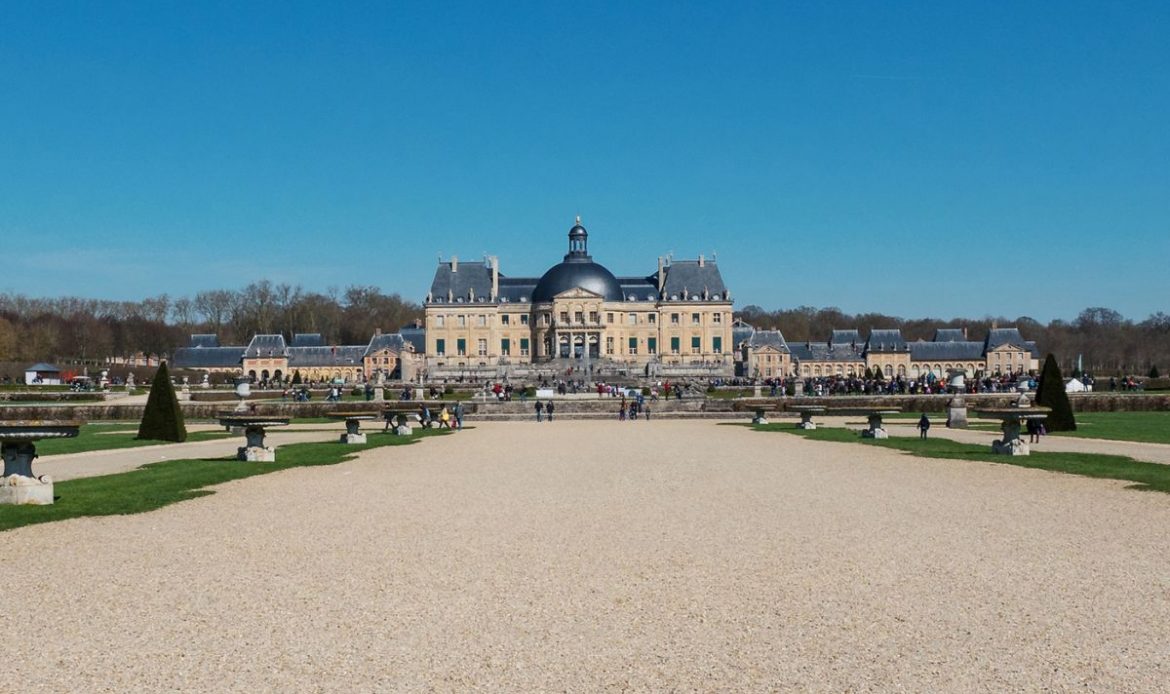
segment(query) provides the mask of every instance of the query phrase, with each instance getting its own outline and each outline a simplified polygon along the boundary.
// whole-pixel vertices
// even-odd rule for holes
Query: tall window
[[[722,340],[720,336],[716,336],[712,338],[712,349],[713,353],[720,354],[722,353]]]
[[[670,343],[671,353],[676,355],[680,353],[680,338],[676,336],[670,338]]]
[[[462,314],[457,316],[457,322],[459,327],[466,327],[466,316]]]
[[[648,354],[653,355],[657,355],[657,339],[653,337],[647,338],[647,350]],[[650,315],[653,316],[653,314]]]
[[[521,314],[520,317],[520,324],[525,326],[529,325],[529,318],[528,314]]]
[[[479,314],[481,315],[477,315],[477,326],[482,327],[486,327],[487,316],[483,314]]]
[[[701,336],[693,336],[691,339],[691,350],[692,354],[697,354],[701,352]]]
[[[614,354],[614,337],[606,337],[606,354],[610,355]]]
[[[721,324],[722,313],[714,313],[712,314],[713,324]]]
[[[520,356],[529,356],[530,347],[529,346],[529,338],[520,338]]]
[[[439,356],[445,356],[445,339],[436,339],[436,354]]]
[[[630,337],[628,340],[628,353],[632,355],[637,354],[637,337]]]
[[[653,313],[649,313],[647,317],[648,323],[652,324],[656,324],[656,322],[657,314]]]
[[[607,316],[607,323],[611,324],[614,323],[614,313],[608,311]]]
[[[561,311],[560,314],[560,322],[563,324],[568,324],[569,320],[569,315],[567,311]]]
[[[461,338],[457,340],[457,356],[466,356],[466,340]]]
[[[637,325],[637,314],[633,313],[628,313],[628,325]]]
[[[596,324],[600,321],[598,320],[599,316],[598,312],[592,310],[589,314],[589,322],[592,324]]]
[[[478,356],[487,356],[487,341],[484,337],[477,340],[477,352]]]
[[[435,316],[436,327],[440,328],[445,327],[445,316],[440,314]]]
[[[510,316],[507,314],[503,314],[500,316],[501,324],[504,325],[509,325],[510,323]]]
[[[671,325],[678,325],[680,322],[680,313],[671,313]]]
[[[692,324],[697,325],[701,323],[701,314],[697,313],[692,313]]]
[[[504,337],[501,341],[501,345],[500,352],[502,356],[510,356],[510,339]]]

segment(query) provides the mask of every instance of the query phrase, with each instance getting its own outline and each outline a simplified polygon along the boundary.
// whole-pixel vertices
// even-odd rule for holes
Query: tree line
[[[758,329],[780,329],[787,342],[827,341],[833,329],[859,329],[864,340],[870,330],[900,328],[906,341],[931,340],[937,328],[966,328],[970,340],[982,340],[992,327],[1018,327],[1025,339],[1035,341],[1043,353],[1052,352],[1066,374],[1077,368],[1079,357],[1085,372],[1098,375],[1147,375],[1157,366],[1164,374],[1170,365],[1170,315],[1158,311],[1141,321],[1129,320],[1113,309],[1098,307],[1085,308],[1072,320],[1055,319],[1045,324],[1026,316],[1014,318],[998,317],[937,319],[933,318],[903,318],[877,313],[846,314],[836,307],[818,308],[806,306],[772,311],[750,304],[735,315]]]
[[[384,294],[378,287],[353,285],[342,290],[331,288],[322,293],[306,291],[301,287],[261,280],[238,290],[208,290],[189,297],[163,294],[138,301],[113,301],[74,297],[42,298],[0,293],[0,361],[99,362],[110,356],[129,356],[139,353],[165,355],[186,344],[191,333],[215,333],[223,344],[245,345],[254,334],[321,333],[327,344],[365,344],[376,329],[390,332],[423,317],[423,307],[396,294]],[[904,318],[878,313],[847,314],[834,307],[818,308],[806,306],[770,311],[750,304],[734,315],[759,329],[779,329],[789,342],[825,341],[833,329],[859,329],[863,337],[874,328],[900,328],[906,340],[931,339],[937,328],[967,328],[970,339],[981,341],[991,327],[1018,327],[1026,339],[1037,341],[1042,352],[1053,352],[1066,372],[1072,372],[1081,356],[1085,371],[1102,375],[1125,374],[1145,375],[1158,366],[1164,374],[1170,366],[1170,315],[1160,312],[1136,322],[1107,307],[1088,307],[1072,320],[1055,319],[1045,324],[1028,317],[937,318]]]
[[[140,353],[165,355],[188,343],[190,333],[216,333],[222,345],[245,345],[255,333],[282,334],[289,340],[294,333],[321,333],[327,344],[365,344],[377,329],[390,332],[423,317],[422,307],[395,294],[385,294],[373,286],[350,286],[342,291],[332,287],[323,293],[305,291],[302,287],[261,280],[238,290],[208,290],[190,296],[173,297],[163,294],[138,301],[113,301],[75,297],[33,298],[18,294],[0,294],[0,361],[47,361],[97,363],[110,356],[123,357]]]

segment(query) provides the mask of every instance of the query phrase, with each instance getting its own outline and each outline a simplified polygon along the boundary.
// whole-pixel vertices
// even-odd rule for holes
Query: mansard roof
[[[1007,344],[1024,349],[1028,349],[1028,341],[1025,340],[1018,328],[999,328],[990,330],[985,341],[985,350],[989,351]]]
[[[958,328],[939,328],[934,332],[933,342],[959,342],[967,340],[964,329]]]
[[[176,349],[172,356],[171,363],[174,368],[194,369],[207,368],[222,368],[235,367],[240,365],[245,348],[241,346],[228,346],[226,347],[189,347]]]
[[[430,290],[430,296],[436,301],[472,302],[471,296],[474,291],[474,302],[487,302],[491,296],[492,280],[492,269],[486,262],[464,262],[452,261],[439,263]],[[501,284],[505,281],[501,275]]]
[[[889,352],[903,352],[907,351],[907,344],[902,335],[900,329],[875,329],[871,331],[868,341],[866,342],[865,349],[868,352],[884,353]]]
[[[665,279],[663,286],[663,298],[669,300],[693,300],[697,296],[701,300],[727,300],[727,291],[716,263],[710,260],[675,260],[663,268]],[[652,281],[657,281],[657,272],[648,279]]]
[[[857,345],[863,343],[859,331],[854,329],[849,329],[845,330],[832,330],[829,343],[833,345]]]
[[[370,354],[383,349],[389,349],[395,352],[401,352],[404,347],[406,342],[402,335],[395,333],[385,333],[381,334],[375,334],[372,338],[365,351],[363,356]]]
[[[864,358],[860,350],[848,344],[840,345],[832,345],[826,342],[789,343],[789,348],[793,358],[799,361],[831,361],[854,362],[863,360]]]
[[[294,333],[291,347],[307,347],[324,346],[324,341],[321,333]]]
[[[747,344],[751,348],[772,347],[782,352],[789,352],[789,347],[782,334],[779,330],[763,330],[761,331],[753,331],[747,340]]]
[[[945,341],[918,341],[909,343],[911,359],[915,361],[932,361],[947,360],[951,361],[970,360],[981,360],[984,354],[983,349],[983,342],[964,340],[949,340]]]
[[[280,357],[286,356],[288,347],[282,334],[258,334],[253,337],[251,341],[244,351],[244,358]]]
[[[293,347],[288,348],[288,367],[350,366],[355,365],[360,365],[366,352],[366,345],[347,345],[343,346]]]
[[[405,326],[400,329],[399,333],[405,341],[412,345],[416,353],[423,354],[426,350],[426,343],[425,328],[416,326]]]

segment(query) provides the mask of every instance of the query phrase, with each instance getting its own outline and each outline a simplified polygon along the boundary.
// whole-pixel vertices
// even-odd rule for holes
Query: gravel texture
[[[357,461],[325,468],[298,469],[221,485],[214,494],[143,515],[76,520],[0,533],[5,598],[0,620],[5,646],[0,682],[14,691],[589,691],[1164,691],[1170,673],[1170,495],[1132,491],[1118,483],[985,463],[917,459],[886,450],[826,443],[709,422],[661,421],[629,423],[580,421],[545,423],[490,423],[456,435],[367,452]]]

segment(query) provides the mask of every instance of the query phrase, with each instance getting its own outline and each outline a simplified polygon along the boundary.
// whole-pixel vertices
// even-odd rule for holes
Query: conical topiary
[[[1158,369],[1156,365],[1152,365],[1148,374],[1149,378],[1159,378],[1160,374]]]
[[[1076,423],[1061,372],[1054,356],[1050,352],[1045,361],[1039,380],[1036,396],[1036,405],[1052,408],[1044,422],[1045,428],[1049,431],[1076,431]]]
[[[187,437],[183,416],[169,374],[165,360],[160,366],[153,380],[137,437],[139,439],[184,442]]]
[[[294,374],[292,380],[292,385],[301,385],[303,381],[300,373],[299,369],[294,371]]]

